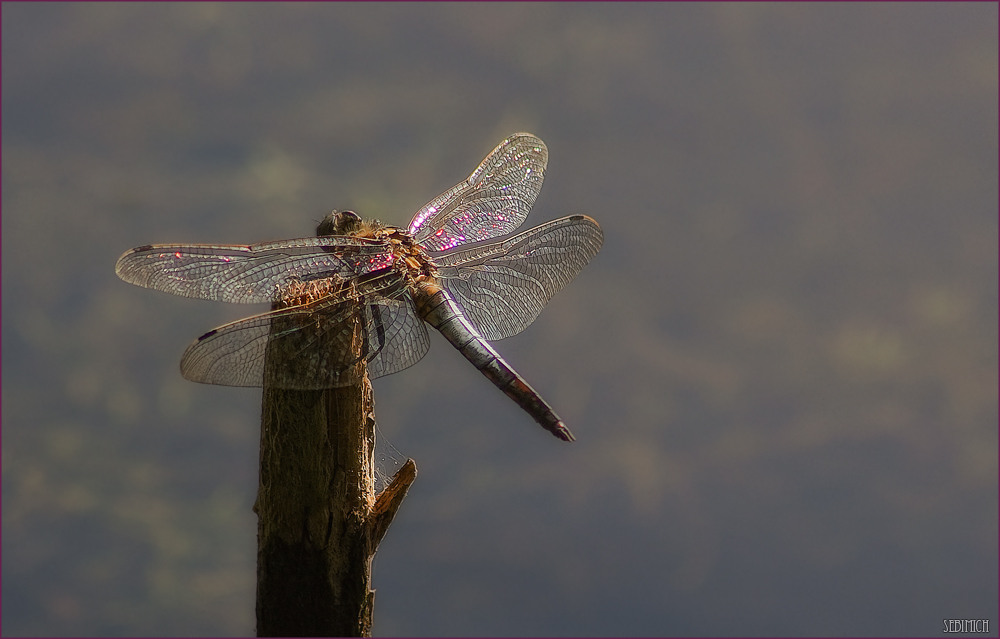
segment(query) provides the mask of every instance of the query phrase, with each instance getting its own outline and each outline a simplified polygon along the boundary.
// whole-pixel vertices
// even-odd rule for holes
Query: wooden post
[[[358,363],[359,381],[354,385],[324,390],[291,390],[275,387],[265,373],[262,413],[259,492],[254,510],[258,515],[258,574],[256,616],[258,636],[370,636],[375,592],[371,588],[371,559],[417,472],[412,459],[406,462],[380,496],[374,493],[375,418],[372,389],[362,362]],[[279,371],[296,366],[297,353],[283,351],[269,344],[265,371]],[[354,318],[355,342],[360,354],[360,323]],[[272,326],[272,335],[286,329],[285,325]]]

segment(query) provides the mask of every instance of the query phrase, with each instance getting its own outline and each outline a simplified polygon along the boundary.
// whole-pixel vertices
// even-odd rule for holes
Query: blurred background
[[[411,369],[374,382],[380,430],[420,473],[374,561],[376,635],[939,635],[947,618],[998,619],[997,4],[252,4],[4,3],[2,7],[2,365],[2,630],[5,635],[139,636],[253,635],[260,390],[197,385],[180,378],[178,359],[191,340],[217,325],[266,310],[178,298],[124,284],[114,274],[115,261],[129,247],[158,242],[245,243],[313,235],[317,221],[335,207],[403,226],[422,204],[466,177],[496,144],[515,131],[535,132],[551,150],[546,182],[526,226],[571,214],[592,215],[605,229],[604,249],[525,332],[495,346],[564,417],[580,441],[568,446],[541,430],[435,333],[429,355]]]

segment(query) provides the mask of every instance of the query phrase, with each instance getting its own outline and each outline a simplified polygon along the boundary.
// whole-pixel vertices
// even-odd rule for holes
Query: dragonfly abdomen
[[[446,290],[428,280],[415,285],[415,301],[418,312],[425,321],[435,328],[495,385],[537,421],[543,427],[557,437],[565,441],[572,441],[576,439],[555,412],[522,377],[507,364],[474,329]]]

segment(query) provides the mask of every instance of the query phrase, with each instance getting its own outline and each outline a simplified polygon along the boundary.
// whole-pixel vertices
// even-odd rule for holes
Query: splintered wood
[[[313,303],[340,291],[345,287],[344,280],[336,276],[327,278],[304,281],[293,280],[284,289],[279,296],[278,308],[288,308]]]

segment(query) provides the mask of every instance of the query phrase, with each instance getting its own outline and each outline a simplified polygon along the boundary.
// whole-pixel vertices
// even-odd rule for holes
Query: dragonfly
[[[316,236],[246,245],[162,244],[138,246],[121,255],[115,273],[128,283],[181,296],[233,303],[272,303],[272,311],[225,324],[201,336],[187,348],[180,362],[182,376],[191,381],[218,385],[318,390],[354,385],[365,372],[372,379],[400,371],[418,362],[430,347],[427,324],[436,329],[486,377],[553,435],[566,442],[576,439],[553,409],[488,343],[516,335],[532,323],[549,300],[581,271],[600,250],[604,234],[596,221],[585,215],[566,216],[516,234],[540,193],[548,158],[547,146],[534,135],[519,132],[503,140],[466,179],[421,207],[405,229],[362,218],[352,211],[333,211],[320,222]],[[281,348],[289,365],[269,364],[268,348]]]

